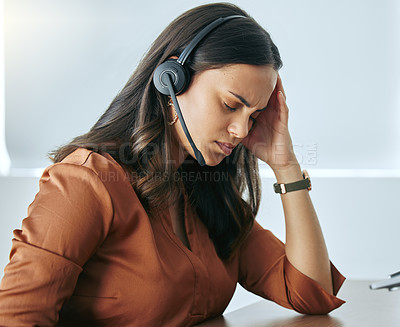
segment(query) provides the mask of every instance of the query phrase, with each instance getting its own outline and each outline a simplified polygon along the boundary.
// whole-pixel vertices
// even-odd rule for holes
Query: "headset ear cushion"
[[[178,63],[176,59],[169,59],[163,63],[156,68],[153,75],[153,82],[157,90],[161,93],[165,95],[171,95],[165,80],[167,73],[171,77],[173,84],[175,92],[177,95],[183,92],[186,88],[190,82],[190,75],[184,66]]]

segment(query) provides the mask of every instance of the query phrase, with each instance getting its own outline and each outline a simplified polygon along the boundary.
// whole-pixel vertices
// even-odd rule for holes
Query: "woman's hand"
[[[320,225],[309,195],[308,191],[304,189],[294,192],[290,192],[281,196],[285,218],[286,235],[285,250],[287,259],[295,268],[321,285],[329,294],[333,294],[332,272],[329,259]],[[301,170],[294,153],[291,139],[288,129],[288,109],[281,79],[278,74],[276,86],[268,102],[267,109],[259,114],[253,129],[241,142],[260,159],[267,163],[273,170],[278,183],[290,183],[303,179]]]
[[[256,119],[255,125],[247,136],[242,140],[242,144],[248,148],[255,156],[265,162],[275,171],[285,169],[292,166],[298,165],[294,152],[292,143],[288,128],[288,108],[286,104],[286,98],[280,76],[278,74],[276,86],[269,100],[266,110],[260,113]]]

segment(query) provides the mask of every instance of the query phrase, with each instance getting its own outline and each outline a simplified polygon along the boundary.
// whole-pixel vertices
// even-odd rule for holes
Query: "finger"
[[[284,97],[286,100],[286,95],[284,90],[282,80],[279,74],[278,73],[277,80],[277,87],[275,87],[279,90],[277,91],[282,91]]]
[[[287,106],[285,97],[282,91],[279,91],[278,94],[279,104],[280,114],[279,116],[281,121],[286,125],[288,124],[288,115],[289,111],[288,106]]]

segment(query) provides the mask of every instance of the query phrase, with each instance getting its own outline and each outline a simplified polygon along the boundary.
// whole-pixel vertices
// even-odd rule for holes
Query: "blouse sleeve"
[[[289,308],[301,313],[310,314],[326,314],[342,305],[346,302],[336,297],[336,296],[345,279],[339,272],[331,262],[331,270],[334,296],[328,293],[315,281],[299,271],[290,263],[285,254],[285,245],[269,231],[264,229],[256,222],[245,243],[241,249],[239,260],[239,283],[246,289],[264,298],[275,302],[284,307]]]
[[[111,199],[104,185],[94,171],[81,165],[58,163],[46,169],[39,182],[40,189],[28,210],[28,216],[23,220],[21,230],[15,229],[10,256],[10,261],[4,271],[4,276],[0,285],[0,326],[55,326],[58,320],[58,314],[63,304],[72,294],[79,275],[85,262],[90,258],[105,238],[109,230],[113,214]]]

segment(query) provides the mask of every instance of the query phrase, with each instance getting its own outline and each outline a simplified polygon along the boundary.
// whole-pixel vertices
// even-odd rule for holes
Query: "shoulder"
[[[72,165],[81,166],[89,169],[100,177],[106,172],[114,171],[115,173],[124,174],[122,167],[107,153],[101,154],[95,152],[84,148],[78,148],[73,152],[66,157],[59,163],[54,164],[53,167],[59,165]],[[52,166],[48,167],[51,168]]]
[[[52,173],[60,173],[70,178],[79,177],[74,179],[81,183],[90,180],[96,180],[101,183],[108,189],[115,184],[119,184],[125,187],[131,188],[128,176],[123,169],[112,156],[107,153],[103,153],[101,154],[94,151],[83,148],[78,148],[67,156],[60,162],[54,164],[46,168],[43,174],[42,179]]]
[[[112,213],[112,223],[115,229],[119,226],[124,226],[129,219],[133,216],[138,217],[147,217],[147,212],[134,188],[131,184],[129,175],[115,159],[108,153],[99,153],[83,148],[78,148],[61,161],[46,168],[39,183],[46,184],[57,185],[57,192],[61,192],[68,197],[73,197],[80,206],[93,206],[93,203],[100,203],[101,207],[105,206],[111,210],[105,210]],[[88,196],[92,198],[91,202],[87,200]]]
[[[78,148],[61,161],[50,166],[45,169],[40,179],[39,183],[40,189],[45,188],[54,190],[58,193],[64,194],[64,197],[73,197],[79,203],[83,205],[89,205],[87,198],[89,195],[94,198],[110,207],[120,204],[129,197],[131,203],[136,201],[137,197],[129,181],[128,176],[120,165],[108,154],[100,154],[84,148]]]
[[[78,148],[66,157],[60,162],[48,166],[44,171],[39,181],[40,192],[38,194],[38,198],[42,198],[47,201],[48,198],[61,200],[68,204],[72,204],[76,208],[82,206],[85,210],[90,206],[94,207],[100,205],[107,208],[112,211],[112,202],[109,190],[102,178],[106,173],[118,170],[118,165],[105,157],[92,151],[82,148]]]
[[[83,148],[78,148],[66,157],[60,162],[48,167],[49,170],[54,172],[57,171],[77,183],[76,188],[83,187],[89,184],[90,188],[96,192],[101,189],[105,190],[114,208],[117,207],[127,210],[127,203],[142,207],[138,197],[132,186],[128,175],[119,163],[108,153],[99,153]]]

